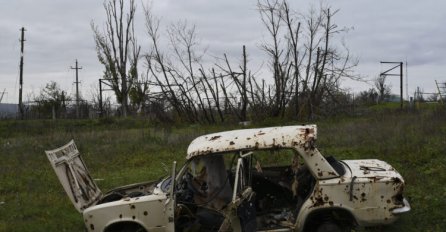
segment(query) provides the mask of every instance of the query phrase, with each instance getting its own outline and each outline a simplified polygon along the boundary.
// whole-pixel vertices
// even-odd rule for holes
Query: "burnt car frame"
[[[400,214],[410,211],[410,206],[407,200],[403,197],[404,181],[401,175],[386,162],[374,159],[360,160],[337,160],[332,157],[325,157],[316,149],[317,129],[316,125],[304,125],[227,131],[201,136],[192,141],[187,151],[185,164],[177,173],[174,161],[171,175],[159,181],[135,184],[114,189],[106,193],[102,193],[92,179],[73,141],[60,148],[46,152],[49,159],[66,192],[79,212],[83,214],[85,226],[88,231],[285,231],[347,231],[354,226],[372,226],[392,223]]]

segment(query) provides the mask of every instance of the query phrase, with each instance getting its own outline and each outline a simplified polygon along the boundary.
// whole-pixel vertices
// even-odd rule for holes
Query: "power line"
[[[76,71],[76,81],[74,82],[76,85],[76,115],[78,119],[80,117],[79,112],[79,92],[78,85],[80,82],[78,80],[78,70],[81,69],[82,69],[82,67],[78,67],[78,62],[76,58],[75,63],[75,68],[71,67],[71,69],[75,69]]]
[[[397,65],[381,73],[380,72],[380,76],[399,76],[400,78],[400,104],[401,110],[403,107],[403,62],[392,62],[382,61],[379,63],[384,64],[397,64]],[[387,72],[389,72],[397,68],[400,67],[399,74],[390,74]]]
[[[20,68],[20,72],[19,91],[19,107],[20,119],[24,120],[24,109],[22,100],[23,86],[23,67],[24,49],[24,43],[25,39],[24,38],[24,33],[25,29],[23,26],[21,29],[21,40],[20,38],[21,45],[21,49]]]

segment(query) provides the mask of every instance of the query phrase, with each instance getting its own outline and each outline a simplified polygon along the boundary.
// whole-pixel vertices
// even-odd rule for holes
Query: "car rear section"
[[[359,223],[363,225],[386,224],[396,221],[397,215],[410,211],[410,207],[409,203],[403,196],[405,184],[403,177],[390,165],[386,162],[374,159],[367,160],[348,160],[344,161],[350,172],[350,184],[348,189],[349,199],[351,202],[355,202],[354,206],[358,213],[357,219]]]
[[[403,195],[404,187],[405,183],[402,177],[395,169],[385,162],[373,159],[369,160],[348,160],[340,161],[345,170],[345,174],[337,178],[316,181],[313,192],[302,207],[297,221],[298,227],[304,228],[308,231],[308,224],[314,219],[319,219],[322,217],[331,218],[346,225],[373,226],[392,223],[396,220],[398,215],[410,211],[410,205]]]

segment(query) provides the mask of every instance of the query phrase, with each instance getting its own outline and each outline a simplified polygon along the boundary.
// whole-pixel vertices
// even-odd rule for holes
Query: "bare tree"
[[[154,85],[159,90],[163,100],[181,118],[191,122],[203,122],[214,123],[219,119],[223,122],[228,109],[235,114],[238,120],[246,121],[253,112],[265,114],[284,117],[285,113],[291,111],[296,116],[311,118],[323,112],[323,106],[346,98],[339,87],[341,78],[352,77],[350,70],[356,65],[345,46],[333,46],[332,38],[345,30],[337,28],[332,19],[338,11],[331,11],[329,7],[322,7],[318,10],[313,9],[306,16],[292,11],[287,2],[282,0],[259,0],[258,6],[261,18],[268,32],[268,40],[260,46],[269,56],[268,64],[272,73],[273,84],[267,85],[264,79],[259,83],[247,66],[248,60],[246,50],[243,46],[242,61],[234,65],[225,53],[215,64],[218,71],[213,67],[204,67],[202,59],[206,49],[201,53],[195,27],[181,21],[168,27],[165,34],[161,33],[159,19],[154,16],[149,9],[145,7],[146,27],[152,49],[145,55],[150,85]],[[220,104],[223,99],[225,104]]]
[[[374,84],[376,89],[378,93],[378,102],[380,103],[384,101],[386,97],[390,96],[391,88],[391,86],[390,85],[385,83],[386,79],[386,77],[385,75],[381,75],[376,78],[375,77]]]
[[[214,70],[207,72],[202,63],[202,58],[207,49],[201,49],[197,34],[194,25],[189,25],[186,21],[182,21],[169,25],[165,34],[161,33],[160,26],[160,20],[152,14],[149,8],[145,8],[146,24],[147,33],[150,39],[151,51],[145,56],[147,67],[153,79],[152,85],[156,86],[172,108],[177,114],[179,118],[185,119],[190,122],[200,122],[215,123],[217,119],[215,114],[218,113],[220,121],[224,121],[223,114],[219,101],[220,95],[220,91],[225,84],[220,82],[224,80],[214,72]],[[170,46],[162,46],[160,43],[167,40]]]
[[[145,55],[147,67],[151,75],[154,80],[152,84],[161,90],[161,93],[180,118],[184,118],[190,122],[195,122],[199,120],[199,113],[196,106],[195,98],[191,94],[191,93],[197,85],[191,85],[191,76],[186,75],[177,67],[173,63],[169,54],[163,50],[160,43],[162,35],[160,31],[160,20],[154,15],[148,7],[144,8],[146,23],[146,29],[150,40],[151,50],[148,54]],[[170,32],[171,37],[170,40],[173,45],[176,55],[181,57],[183,53],[180,49],[181,45],[177,44],[177,40],[184,41],[172,32]],[[189,62],[180,58],[180,63],[187,69],[186,73],[194,73]],[[174,26],[171,26],[170,30],[174,30]],[[183,31],[185,36],[188,33]],[[186,39],[186,47],[188,42]]]
[[[229,77],[230,81],[235,84],[235,90],[236,94],[231,97],[238,99],[237,103],[237,107],[235,107],[231,104],[229,104],[230,107],[240,121],[247,121],[248,107],[251,102],[250,101],[249,96],[252,96],[252,81],[251,83],[252,76],[247,68],[247,57],[246,48],[247,47],[243,46],[242,52],[242,64],[239,65],[239,70],[238,72],[234,70],[226,54],[224,54],[224,58],[222,59],[225,64],[224,65],[216,64],[224,74],[221,76]],[[225,85],[221,85],[221,88],[225,96],[225,101],[230,102],[228,96],[228,90]],[[224,79],[221,79],[221,82],[224,82]]]
[[[183,83],[190,87],[192,91],[184,92],[190,99],[194,99],[198,103],[198,107],[206,122],[214,122],[213,112],[206,109],[206,104],[203,100],[209,96],[204,97],[203,94],[207,96],[207,86],[204,85],[201,75],[197,69],[199,69],[202,55],[198,55],[197,52],[199,43],[195,29],[195,25],[189,26],[187,22],[180,22],[173,24],[168,28],[168,34],[173,51],[175,60],[180,64],[175,69],[176,78],[182,80]]]
[[[295,84],[294,95],[295,117],[298,118],[299,106],[299,69],[301,65],[302,60],[299,56],[299,49],[298,45],[299,41],[299,36],[301,25],[300,21],[296,24],[297,19],[292,15],[291,10],[288,3],[284,2],[282,6],[282,18],[286,25],[288,32],[288,37],[287,35],[289,51],[292,57],[292,62],[290,65],[290,70],[292,70],[292,78]]]
[[[262,49],[266,51],[270,58],[269,64],[273,73],[274,84],[273,88],[268,87],[268,96],[273,96],[273,103],[271,109],[271,116],[283,116],[291,99],[294,98],[295,117],[305,115],[310,119],[321,109],[321,105],[327,98],[339,96],[339,80],[343,77],[352,77],[349,73],[357,63],[351,59],[348,49],[342,51],[333,45],[332,39],[335,35],[347,31],[343,28],[339,29],[332,19],[338,11],[331,11],[329,7],[322,6],[318,11],[312,8],[308,14],[303,15],[292,11],[286,0],[259,0],[258,5],[261,18],[269,33],[270,41],[262,43]]]
[[[282,2],[275,0],[266,0],[264,1],[259,1],[258,6],[261,19],[267,30],[272,41],[271,43],[264,42],[260,47],[267,53],[270,58],[269,65],[273,73],[274,86],[273,101],[271,112],[271,116],[276,116],[283,115],[286,103],[286,95],[290,88],[294,84],[289,82],[290,78],[288,74],[290,62],[289,51],[288,49],[282,47],[281,40],[282,35],[281,33],[281,29],[283,25],[283,14]]]
[[[105,29],[102,33],[97,26],[92,21],[91,26],[94,33],[94,37],[99,61],[105,66],[104,79],[109,80],[115,93],[117,100],[121,105],[122,112],[123,116],[127,116],[129,108],[128,100],[130,89],[132,88],[134,81],[138,79],[138,62],[140,50],[135,37],[134,26],[134,21],[136,6],[134,0],[125,1],[123,0],[105,0],[104,7],[106,13],[107,19],[105,23]],[[125,5],[128,5],[128,10]]]

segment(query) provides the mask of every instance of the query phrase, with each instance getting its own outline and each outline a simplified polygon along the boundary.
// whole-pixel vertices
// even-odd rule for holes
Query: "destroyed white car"
[[[45,151],[65,190],[75,207],[82,214],[87,231],[276,231],[347,231],[356,226],[372,226],[392,223],[400,214],[410,211],[410,205],[403,195],[404,181],[400,174],[386,162],[374,159],[360,160],[345,160],[339,161],[331,157],[323,157],[315,146],[317,130],[315,125],[236,130],[205,135],[195,139],[188,148],[185,165],[177,172],[173,161],[172,175],[159,181],[135,184],[114,189],[106,193],[102,193],[92,179],[73,141],[58,149]]]

